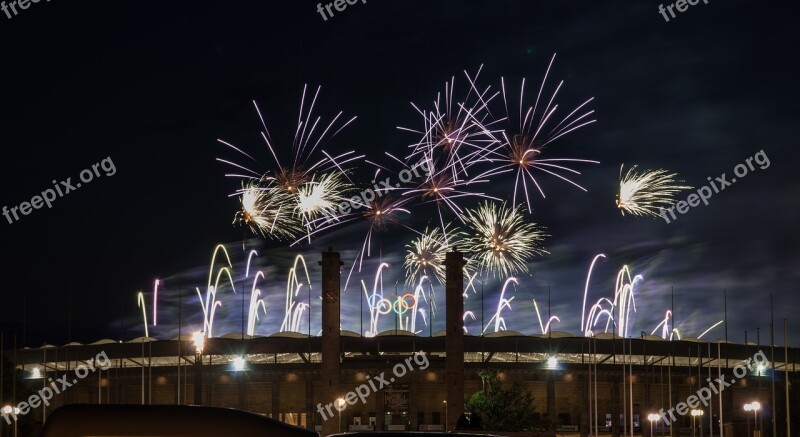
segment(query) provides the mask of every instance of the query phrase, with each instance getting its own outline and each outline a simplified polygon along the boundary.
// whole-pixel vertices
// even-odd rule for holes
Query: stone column
[[[449,431],[455,428],[456,424],[464,409],[464,341],[463,318],[464,307],[463,296],[463,272],[464,262],[462,252],[447,252],[445,262],[446,284],[446,369],[447,417],[445,421]]]
[[[321,348],[322,352],[321,373],[322,388],[321,392],[323,405],[335,401],[342,396],[340,389],[340,297],[341,265],[340,254],[329,248],[328,252],[323,252],[320,264],[322,268],[322,337]],[[338,432],[338,412],[337,417],[323,422],[321,436],[326,436]]]

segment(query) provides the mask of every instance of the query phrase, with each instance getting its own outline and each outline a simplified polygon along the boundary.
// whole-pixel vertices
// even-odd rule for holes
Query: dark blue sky
[[[67,342],[68,301],[72,300],[72,339],[85,342],[142,333],[135,295],[140,288],[149,292],[156,277],[166,279],[160,320],[169,320],[180,287],[188,297],[186,324],[197,325],[199,308],[192,288],[204,285],[213,245],[222,241],[241,258],[242,230],[230,225],[237,202],[226,195],[237,187],[215,158],[226,153],[215,139],[224,138],[267,160],[251,100],[270,115],[270,131],[276,136],[291,134],[302,84],[323,85],[320,112],[359,116],[329,147],[333,151],[356,150],[377,161],[385,151],[398,153],[416,138],[395,128],[420,124],[409,102],[430,103],[453,74],[463,84],[463,72],[483,65],[482,82],[496,87],[501,76],[516,86],[522,77],[537,85],[553,53],[559,53],[550,78],[566,80],[559,101],[571,107],[594,95],[597,122],[558,141],[552,148],[561,155],[599,160],[601,164],[580,166],[586,194],[553,178],[541,177],[548,198],[534,198],[533,219],[549,229],[548,254],[531,262],[532,276],[520,278],[511,313],[503,313],[510,329],[530,334],[538,331],[531,298],[546,309],[548,282],[552,293],[551,311],[563,321],[553,329],[578,333],[584,277],[595,253],[608,257],[595,271],[590,302],[610,294],[617,271],[625,264],[645,278],[638,290],[633,334],[652,329],[670,306],[673,286],[678,330],[694,336],[723,317],[722,291],[727,289],[730,340],[743,341],[743,331],[769,330],[769,293],[774,293],[776,322],[788,317],[795,339],[800,333],[800,321],[792,315],[797,305],[799,204],[794,127],[797,119],[798,38],[792,21],[798,7],[789,2],[765,5],[750,1],[702,2],[667,23],[658,12],[658,2],[466,1],[374,1],[353,5],[324,22],[312,1],[256,2],[177,1],[158,5],[127,1],[39,2],[11,19],[0,13],[0,142],[0,206],[14,207],[61,180],[111,156],[118,173],[104,176],[12,224],[0,219],[1,270],[0,325],[9,333],[26,331],[28,345]],[[669,225],[660,219],[622,217],[613,203],[620,164],[671,169],[696,188],[733,168],[761,150],[771,159],[769,168],[756,170]],[[274,333],[283,317],[283,275],[295,253],[305,253],[315,274],[319,251],[333,245],[350,262],[364,235],[364,226],[354,224],[326,234],[298,251],[264,240],[247,244],[261,251],[260,266],[273,273],[268,294],[268,316],[259,332]],[[402,248],[413,235],[398,231],[375,236],[383,258],[398,272]],[[344,329],[358,330],[358,291],[350,291]],[[220,311],[221,332],[238,330],[239,317],[232,304]],[[496,283],[486,288],[487,321],[500,293]],[[513,182],[490,187],[496,197],[511,198]],[[416,210],[411,226],[424,227],[431,211]],[[395,274],[389,274],[385,286],[393,288]],[[706,338],[724,337],[721,327]],[[466,306],[479,305],[472,295]]]

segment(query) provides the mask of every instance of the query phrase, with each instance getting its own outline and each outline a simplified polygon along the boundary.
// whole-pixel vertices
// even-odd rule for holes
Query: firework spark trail
[[[651,335],[654,335],[657,330],[661,327],[662,329],[661,338],[666,340],[669,329],[669,321],[672,316],[672,312],[669,310],[667,310],[664,319],[652,330]]]
[[[720,320],[704,331],[697,337],[699,339],[703,337],[706,334],[721,324],[724,323],[724,320]]]
[[[534,255],[548,253],[539,246],[546,234],[539,226],[534,223],[524,221],[519,207],[509,208],[504,204],[499,206],[489,202],[484,202],[473,210],[467,210],[465,218],[469,227],[468,235],[464,242],[469,258],[477,263],[481,272],[490,272],[495,276],[508,277],[520,272],[528,272],[527,261]]]
[[[585,319],[585,314],[586,304],[588,293],[592,272],[596,263],[600,258],[604,259],[607,257],[603,254],[597,254],[593,259],[590,265],[585,284],[583,300],[582,308],[581,321],[581,331],[583,335],[588,336],[589,328],[589,324],[587,319]]]
[[[204,317],[204,335],[208,338],[213,338],[213,325],[216,308],[222,305],[221,301],[217,300],[217,293],[223,273],[227,276],[232,290],[236,294],[232,272],[232,264],[226,248],[221,243],[215,247],[210,265],[205,300],[198,286],[196,290],[200,302]],[[227,267],[220,267],[217,271],[216,279],[212,282],[216,262],[216,258],[220,250],[224,253],[227,263]]]
[[[469,334],[466,321],[469,316],[474,322],[476,319],[476,317],[473,311],[465,311],[462,318],[463,324],[464,334]]]
[[[515,286],[519,284],[516,278],[508,278],[503,285],[495,313],[491,319],[487,323],[482,332],[485,332],[494,320],[494,333],[507,330],[505,319],[501,316],[502,312],[506,307],[510,311],[512,310],[511,303],[515,297],[514,295],[509,299],[505,298],[506,290],[509,284],[513,283]]]
[[[594,100],[591,98],[579,105],[548,131],[551,119],[558,110],[558,105],[554,102],[564,82],[560,81],[541,114],[539,121],[534,124],[542,95],[556,55],[554,54],[542,80],[534,105],[523,112],[525,88],[525,78],[520,86],[518,126],[512,127],[505,84],[505,80],[501,78],[501,88],[506,116],[504,120],[509,120],[509,129],[500,131],[499,135],[488,129],[484,131],[492,140],[495,147],[480,156],[479,161],[497,162],[501,164],[481,174],[477,178],[490,177],[509,172],[515,172],[515,180],[512,206],[516,206],[521,182],[524,195],[524,202],[529,212],[533,212],[528,189],[528,183],[535,187],[542,197],[547,197],[532,171],[537,170],[560,179],[586,192],[585,188],[562,174],[567,173],[580,175],[579,171],[565,165],[571,163],[600,163],[593,160],[573,158],[540,158],[545,148],[559,138],[596,121],[590,118],[595,110],[587,110],[581,114],[577,115],[587,105]]]
[[[627,337],[628,328],[631,308],[636,312],[634,293],[634,288],[637,281],[643,280],[642,275],[637,275],[632,278],[629,268],[626,264],[618,273],[615,284],[615,294],[611,309],[612,314],[615,308],[618,308],[618,314],[616,318],[619,322],[616,327],[617,334],[623,337]],[[609,318],[606,325],[606,333],[612,320]]]
[[[153,327],[157,326],[157,311],[158,293],[158,289],[160,281],[157,278],[155,281],[154,288],[153,309]]]
[[[302,255],[296,255],[293,266],[289,271],[289,275],[287,279],[284,318],[280,330],[282,332],[289,331],[300,332],[300,324],[303,312],[310,304],[300,303],[295,302],[295,298],[299,295],[300,290],[303,285],[301,278],[298,274],[298,266],[302,265],[306,280],[309,288],[311,288],[311,282],[306,263]]]
[[[149,330],[147,318],[145,298],[143,292],[139,292],[137,296],[137,305],[142,311],[143,320],[143,324],[145,331],[145,337],[149,338]]]
[[[632,166],[623,176],[622,172],[624,164],[620,167],[620,180],[616,203],[623,216],[626,212],[635,216],[658,216],[658,208],[669,208],[674,202],[675,195],[684,190],[693,188],[687,185],[680,185],[676,178],[677,174],[663,169],[651,170],[640,172],[636,171],[636,165]]]
[[[368,294],[366,285],[363,280],[360,281],[368,306],[370,314],[370,321],[369,328],[365,336],[370,337],[374,337],[378,332],[378,324],[380,316],[383,313],[380,307],[383,300],[382,278],[384,269],[389,267],[388,263],[381,263],[378,268],[375,276],[372,291],[372,295]]]
[[[247,325],[247,334],[252,337],[255,333],[256,324],[259,320],[258,313],[259,308],[262,309],[265,317],[267,313],[266,303],[260,297],[262,293],[260,289],[256,288],[259,279],[265,279],[264,271],[258,270],[254,276],[251,289]],[[251,250],[248,256],[245,272],[245,279],[249,278],[251,263],[254,255],[258,257],[258,253],[254,250]]]
[[[540,311],[537,303],[535,299],[532,299],[533,305],[534,305],[534,309],[537,315],[537,318],[539,322],[541,332],[543,335],[549,333],[551,328],[551,323],[554,321],[561,323],[560,318],[556,316],[550,316],[548,319],[546,324],[543,323]]]

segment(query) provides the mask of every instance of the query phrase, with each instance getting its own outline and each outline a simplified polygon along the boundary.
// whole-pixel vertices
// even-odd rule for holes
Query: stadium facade
[[[90,344],[70,344],[13,351],[17,372],[24,375],[29,394],[62,387],[59,394],[26,414],[38,421],[45,421],[49,412],[61,405],[77,403],[198,404],[249,410],[327,434],[343,430],[454,430],[464,410],[465,399],[482,389],[480,370],[494,369],[503,385],[518,383],[534,394],[534,411],[544,422],[555,424],[563,430],[588,435],[590,427],[618,436],[632,428],[637,435],[657,435],[676,435],[694,425],[696,435],[719,435],[721,423],[727,436],[742,435],[759,425],[763,435],[787,435],[787,421],[798,428],[797,349],[778,346],[701,341],[690,338],[670,341],[647,335],[624,339],[609,333],[586,338],[557,331],[535,337],[508,331],[480,336],[465,335],[463,327],[463,261],[460,253],[448,253],[446,264],[446,331],[423,337],[407,331],[391,330],[370,338],[339,329],[341,265],[338,252],[322,253],[322,336],[285,332],[262,338],[236,334],[196,341],[189,335],[170,340],[139,338],[124,342],[103,340]],[[651,415],[687,403],[696,414],[676,408],[671,427]],[[760,365],[751,359],[759,353],[770,362]],[[749,365],[754,369],[741,376],[741,365]],[[759,410],[743,407],[756,401],[761,405]],[[55,381],[71,381],[68,387],[57,385]],[[79,367],[86,377],[75,378]],[[716,381],[722,374],[729,384]]]

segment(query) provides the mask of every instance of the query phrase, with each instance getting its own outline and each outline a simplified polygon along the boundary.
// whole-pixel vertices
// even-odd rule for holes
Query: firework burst
[[[248,227],[252,233],[268,238],[280,240],[293,238],[303,230],[293,216],[294,198],[276,187],[272,179],[262,179],[244,182],[242,189],[233,195],[239,195],[241,208],[235,215],[234,224]]]
[[[624,165],[620,167],[620,177],[619,190],[616,201],[617,206],[623,215],[627,212],[635,216],[647,216],[658,217],[658,208],[669,208],[674,202],[674,198],[680,191],[693,188],[686,185],[680,185],[676,178],[677,174],[663,169],[651,170],[640,172],[636,171],[636,165],[630,168],[623,177],[622,172]]]
[[[339,173],[328,173],[317,177],[299,186],[297,194],[297,203],[296,210],[301,215],[303,223],[308,229],[313,229],[321,222],[329,222],[338,220],[337,203],[346,198],[347,191],[353,186],[343,180]]]
[[[532,256],[548,252],[538,246],[547,235],[544,230],[534,223],[524,220],[519,206],[510,208],[503,204],[499,206],[490,202],[484,202],[475,209],[467,210],[465,217],[469,230],[464,243],[467,252],[480,270],[501,277],[508,277],[521,272],[528,272],[526,263]]]
[[[248,188],[237,191],[234,195],[242,195],[243,207],[235,222],[246,223],[263,235],[284,238],[296,237],[298,227],[305,227],[308,238],[320,228],[320,219],[329,225],[338,223],[333,206],[339,195],[350,186],[343,180],[348,178],[344,166],[363,157],[351,151],[334,156],[322,149],[325,143],[354,121],[356,116],[344,122],[341,111],[326,124],[314,111],[321,88],[319,86],[307,103],[308,86],[304,86],[296,125],[290,147],[277,147],[270,134],[263,116],[257,104],[253,102],[263,129],[261,136],[275,165],[274,170],[262,170],[259,161],[246,152],[230,143],[222,140],[218,141],[245,158],[251,164],[243,164],[220,158],[216,160],[236,169],[234,173],[229,173],[224,176],[244,179]],[[298,223],[278,225],[287,211]],[[291,159],[282,161],[276,151],[291,150]],[[262,193],[254,187],[262,185],[266,180],[270,181],[269,189]],[[270,211],[259,207],[259,203],[270,203]],[[253,219],[265,215],[271,220],[257,220]],[[279,203],[281,207],[272,211]],[[276,219],[272,215],[282,215]],[[252,167],[253,162],[259,167]]]
[[[444,264],[446,253],[454,249],[464,249],[458,242],[462,234],[457,231],[449,233],[438,228],[427,229],[407,245],[407,252],[404,263],[406,274],[406,284],[411,285],[419,283],[423,276],[435,277],[441,285],[445,283],[445,268]]]
[[[491,86],[479,91],[476,84],[482,65],[473,78],[464,70],[464,74],[469,84],[468,91],[462,100],[454,102],[455,88],[455,76],[445,83],[444,94],[438,93],[431,110],[423,110],[412,102],[412,106],[423,119],[423,130],[399,128],[422,136],[417,143],[409,145],[411,152],[406,159],[406,164],[411,159],[424,159],[433,161],[435,165],[450,171],[454,179],[458,179],[460,174],[466,176],[470,166],[480,161],[477,157],[486,152],[489,145],[495,141],[487,135],[487,128],[484,124],[489,118],[488,103],[500,93],[490,94]]]
[[[556,117],[559,107],[555,100],[564,82],[560,81],[540,112],[540,103],[555,56],[554,54],[546,71],[533,106],[524,107],[525,79],[522,80],[519,97],[519,111],[513,117],[509,111],[505,82],[501,78],[501,87],[506,116],[509,121],[509,128],[498,135],[485,128],[484,133],[491,137],[495,146],[489,152],[482,155],[479,160],[499,164],[478,177],[488,177],[512,171],[515,175],[514,193],[512,199],[512,207],[522,202],[527,206],[528,212],[532,211],[529,192],[529,188],[535,187],[542,197],[546,197],[544,191],[534,175],[534,170],[542,172],[558,178],[584,191],[584,187],[571,180],[567,175],[581,175],[578,171],[566,165],[578,163],[599,163],[598,161],[573,158],[543,158],[546,147],[564,135],[595,122],[591,117],[595,110],[584,109],[594,98],[586,100],[558,122]],[[511,119],[518,119],[518,125],[512,126]]]

